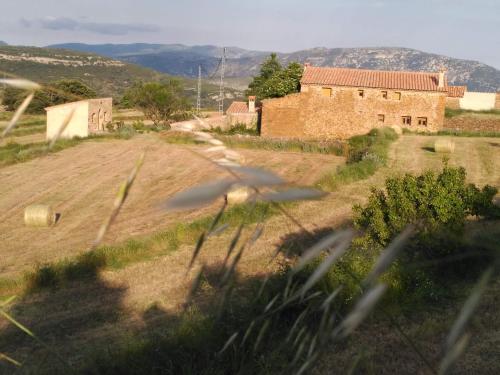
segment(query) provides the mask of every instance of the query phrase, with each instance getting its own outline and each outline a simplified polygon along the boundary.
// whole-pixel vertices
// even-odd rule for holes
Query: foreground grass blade
[[[365,284],[370,284],[384,272],[392,263],[403,246],[404,246],[414,233],[415,229],[414,225],[409,225],[389,244],[383,252],[378,258],[377,262],[370,273],[365,280]]]
[[[0,79],[0,83],[8,85],[14,88],[30,91],[33,91],[38,90],[42,87],[40,85],[32,81],[26,79],[18,78],[6,78],[4,79]]]
[[[15,319],[9,314],[3,310],[0,309],[0,315],[4,316],[7,320],[23,332],[29,336],[47,349],[51,353],[57,357],[61,362],[69,368],[72,369],[72,366],[62,357],[48,345],[34,334],[31,330],[19,322]]]
[[[379,284],[364,294],[360,301],[356,304],[352,312],[343,320],[339,326],[334,332],[334,336],[338,335],[341,337],[345,337],[351,334],[362,322],[371,311],[382,296],[385,292],[387,288],[387,284]]]
[[[319,199],[325,196],[327,194],[324,192],[316,189],[306,188],[291,188],[283,191],[273,192],[260,193],[260,199],[264,201],[278,202],[282,202],[302,200],[312,200]]]
[[[2,133],[2,137],[5,137],[14,127],[17,123],[19,119],[25,111],[34,97],[34,92],[33,92],[28,95],[17,109],[9,123]]]
[[[121,186],[117,195],[115,199],[112,211],[109,216],[100,228],[91,250],[97,248],[101,242],[105,235],[116,218],[127,197],[131,187],[143,163],[144,159],[145,153],[142,153],[137,161],[135,166],[125,182]]]
[[[331,253],[325,260],[323,260],[306,282],[302,288],[300,293],[303,298],[306,292],[316,284],[328,271],[331,267],[348,249],[351,242],[352,237],[350,236],[342,241]]]
[[[1,352],[0,353],[0,361],[3,361],[8,362],[18,367],[21,367],[22,365],[22,364],[11,357]]]
[[[260,168],[250,167],[244,167],[238,166],[236,167],[229,167],[228,169],[235,173],[240,175],[239,183],[242,184],[255,187],[268,186],[282,185],[287,182],[274,173]]]
[[[230,337],[226,342],[223,347],[217,354],[220,355],[227,350],[228,347],[235,341],[239,334],[240,333],[236,332],[234,334],[230,336]]]
[[[66,128],[73,117],[74,113],[75,113],[76,107],[73,107],[71,110],[64,119],[55,135],[52,139],[49,145],[49,150],[51,150]]]
[[[311,261],[321,254],[321,252],[330,248],[343,236],[347,233],[343,231],[328,235],[319,241],[311,247],[305,251],[293,269],[293,273],[296,273],[300,271]]]
[[[440,364],[438,375],[443,375],[448,374],[451,369],[453,365],[459,358],[465,350],[467,346],[470,339],[470,334],[464,334],[447,352]]]
[[[169,210],[180,210],[198,208],[213,202],[218,198],[223,196],[231,187],[235,181],[227,179],[200,185],[176,194],[167,201],[163,206],[164,209]]]
[[[481,297],[494,271],[494,267],[489,267],[483,274],[480,279],[474,287],[472,292],[465,303],[447,338],[446,347],[449,349],[453,348],[458,341],[464,331],[464,330],[472,315],[477,308]]]

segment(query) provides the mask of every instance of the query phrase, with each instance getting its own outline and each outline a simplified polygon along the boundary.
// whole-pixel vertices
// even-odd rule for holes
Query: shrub
[[[390,178],[386,180],[385,190],[373,189],[367,205],[363,207],[357,204],[354,208],[354,223],[359,228],[365,230],[365,234],[362,238],[365,247],[372,246],[379,248],[387,246],[389,242],[409,224],[418,224],[421,233],[427,235],[434,235],[443,231],[458,234],[463,232],[466,217],[470,215],[491,217],[498,215],[498,209],[493,205],[492,200],[498,189],[487,185],[482,190],[471,184],[466,184],[466,173],[464,168],[453,168],[446,165],[439,174],[429,170],[418,176],[407,174],[402,177]]]
[[[373,129],[366,135],[355,136],[349,139],[348,147],[345,153],[347,158],[346,165],[341,166],[334,171],[327,174],[320,179],[318,184],[322,189],[329,190],[333,190],[343,183],[349,183],[366,178],[374,174],[379,167],[385,165],[387,161],[387,156],[389,145],[399,137],[392,128],[382,128],[380,129]]]

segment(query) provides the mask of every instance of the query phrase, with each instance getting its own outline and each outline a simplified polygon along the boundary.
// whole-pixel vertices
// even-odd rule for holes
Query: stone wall
[[[456,109],[460,109],[460,98],[454,97],[447,97],[446,100],[446,106],[447,108]]]
[[[258,126],[257,125],[258,115],[257,111],[252,113],[228,113],[227,115],[227,119],[229,127],[236,126],[234,125],[241,124],[245,124],[247,128],[254,127]]]
[[[359,94],[359,89],[351,87],[331,87],[327,90],[320,86],[309,86],[300,93],[287,96],[283,98],[273,99],[263,101],[261,129],[261,135],[265,137],[310,139],[343,139],[360,134],[364,134],[373,128],[387,126],[397,126],[404,127],[417,131],[436,131],[442,128],[444,119],[445,93],[430,92],[400,91],[369,89],[363,89],[363,98]],[[411,116],[412,121],[411,125],[403,125],[402,116]],[[427,125],[418,125],[418,117],[427,117]],[[382,97],[382,91],[387,91],[387,99]]]
[[[491,116],[454,116],[456,117],[447,118],[445,119],[444,126],[445,130],[459,131],[478,132],[500,132],[500,117],[495,118]]]
[[[498,93],[496,94],[495,109],[500,109],[500,93]]]
[[[98,133],[107,131],[106,125],[112,122],[112,98],[100,98],[96,99],[88,99],[89,106],[88,111],[88,124],[89,134]]]

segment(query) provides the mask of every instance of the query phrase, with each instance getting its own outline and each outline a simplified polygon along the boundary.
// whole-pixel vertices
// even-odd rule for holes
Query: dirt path
[[[2,243],[0,273],[4,276],[10,276],[31,267],[38,262],[46,262],[76,254],[90,245],[101,223],[109,213],[119,185],[126,177],[142,151],[147,150],[146,160],[131,193],[118,218],[106,238],[106,243],[121,241],[133,236],[151,233],[181,219],[189,221],[211,210],[207,209],[182,215],[167,215],[158,209],[160,203],[177,191],[223,174],[216,167],[191,153],[181,146],[167,144],[159,141],[152,134],[127,141],[86,142],[73,148],[27,162],[0,169],[0,243]],[[294,183],[309,184],[316,180],[326,169],[341,163],[343,159],[336,156],[251,150],[241,150],[248,164],[272,169]],[[62,217],[54,228],[36,228],[23,226],[23,211],[26,206],[34,203],[50,204]]]

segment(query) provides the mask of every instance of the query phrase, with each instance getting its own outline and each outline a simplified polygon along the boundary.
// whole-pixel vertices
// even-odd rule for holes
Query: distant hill
[[[449,83],[457,85],[467,85],[469,90],[482,91],[500,91],[500,71],[490,66],[476,61],[457,59],[407,48],[381,48],[315,48],[289,53],[278,53],[280,60],[285,63],[292,61],[309,62],[318,66],[335,66],[389,70],[437,71],[443,66],[447,67]],[[54,45],[51,47],[98,53],[105,56],[151,68],[166,73],[188,77],[196,77],[198,70],[198,65],[202,65],[204,76],[211,76],[218,66],[222,48],[215,46],[187,46],[179,44],[113,44],[93,45],[75,43]],[[226,77],[249,77],[257,74],[261,63],[268,56],[269,52],[247,50],[236,47],[228,47],[227,52],[227,62]]]
[[[15,46],[0,46],[0,72],[6,72],[41,83],[45,83],[62,79],[79,79],[97,91],[100,96],[113,96],[118,99],[127,88],[137,81],[158,81],[172,76],[148,68],[91,53],[59,49]],[[218,86],[205,82],[202,86],[202,106],[215,108],[217,104],[215,100],[218,94]],[[196,92],[196,80],[182,77],[183,82],[188,96],[195,102]],[[228,99],[242,95],[238,90],[226,89]]]
[[[6,46],[9,45],[5,42],[0,40],[0,46]]]

